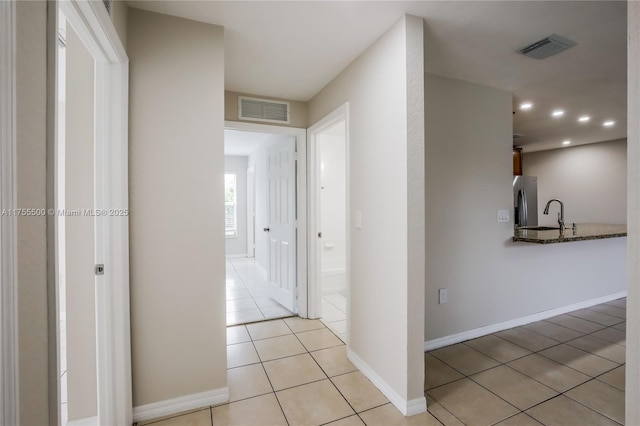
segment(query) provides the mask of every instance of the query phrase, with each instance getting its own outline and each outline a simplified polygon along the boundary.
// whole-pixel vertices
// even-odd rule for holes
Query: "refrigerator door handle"
[[[524,221],[522,225],[527,226],[529,225],[528,220],[528,205],[526,191],[522,190],[523,210],[523,217]]]
[[[527,202],[526,193],[522,188],[518,192],[518,221],[517,225],[524,226],[528,225]]]

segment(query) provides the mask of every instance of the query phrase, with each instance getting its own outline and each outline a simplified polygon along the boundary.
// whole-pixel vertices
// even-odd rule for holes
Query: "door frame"
[[[49,3],[48,13],[48,48],[47,187],[47,210],[58,208],[56,189],[58,166],[56,162],[58,109],[57,104],[57,35],[59,11],[63,12],[68,22],[79,36],[95,60],[95,175],[96,183],[95,208],[119,212],[128,211],[128,57],[103,2],[80,0],[66,0]],[[98,401],[97,424],[132,424],[131,356],[129,298],[129,265],[128,216],[108,215],[96,221],[96,241],[103,241],[102,246],[96,248],[97,262],[105,264],[105,273],[96,284],[96,329]],[[58,231],[54,215],[47,215],[47,239],[50,328],[49,360],[50,424],[60,424],[60,398],[58,394],[60,375],[60,363],[58,359],[59,325],[57,275],[57,249]]]
[[[321,269],[320,248],[321,240],[316,236],[320,230],[320,219],[318,210],[320,206],[320,164],[319,145],[317,141],[317,135],[343,119],[345,123],[345,159],[346,169],[345,174],[346,196],[346,233],[345,237],[346,247],[347,307],[347,335],[349,335],[350,311],[348,307],[350,303],[350,228],[350,193],[349,154],[350,150],[349,135],[349,103],[346,102],[308,128],[309,161],[308,218],[309,261],[308,267],[309,318],[320,318],[322,313],[321,306],[322,297],[321,292]]]
[[[233,121],[225,120],[225,130],[230,130],[292,136],[296,138],[296,207],[297,211],[296,238],[297,269],[296,278],[298,316],[308,319],[307,254],[307,133],[307,129],[301,128]]]
[[[17,221],[15,215],[3,215],[0,220],[0,322],[0,424],[19,424],[18,329],[17,268]],[[4,71],[0,77],[0,209],[11,211],[17,207],[16,190],[16,115],[16,9],[15,2],[2,0],[0,4],[0,66]]]

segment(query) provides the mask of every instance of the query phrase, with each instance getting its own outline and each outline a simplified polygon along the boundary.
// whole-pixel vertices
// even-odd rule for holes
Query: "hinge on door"
[[[298,154],[296,151],[293,155],[293,158],[296,162],[298,159]]]

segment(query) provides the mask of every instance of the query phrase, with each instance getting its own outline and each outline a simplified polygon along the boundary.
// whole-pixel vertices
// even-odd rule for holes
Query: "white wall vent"
[[[239,96],[238,101],[238,115],[240,120],[246,120],[286,124],[290,124],[290,104],[287,102]]]
[[[553,34],[519,50],[519,52],[531,58],[538,59],[544,59],[568,49],[578,43],[556,34]]]

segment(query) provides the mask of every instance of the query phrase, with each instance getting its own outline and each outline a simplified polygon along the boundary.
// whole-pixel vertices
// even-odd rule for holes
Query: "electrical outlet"
[[[502,209],[497,211],[497,220],[499,223],[504,222],[509,222],[510,218],[509,217],[509,210],[506,210]]]
[[[440,288],[438,291],[439,300],[438,301],[439,304],[446,304],[448,300],[448,296],[447,289],[445,288]]]

